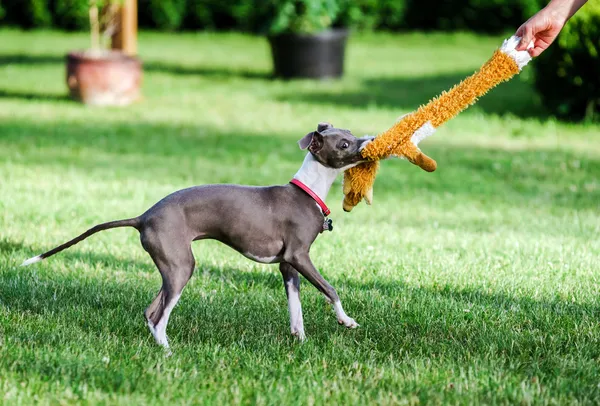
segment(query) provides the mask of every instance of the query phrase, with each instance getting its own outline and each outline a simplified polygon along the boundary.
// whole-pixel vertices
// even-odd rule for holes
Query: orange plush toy
[[[404,116],[392,127],[378,136],[362,150],[362,155],[369,161],[345,171],[343,190],[345,196],[343,204],[344,211],[350,211],[364,198],[369,205],[372,201],[372,191],[376,173],[379,166],[379,160],[391,157],[403,158],[429,172],[434,171],[438,164],[419,150],[418,143],[435,132],[437,128],[477,101],[477,99],[501,82],[509,80],[523,68],[532,59],[527,51],[516,51],[520,38],[512,35],[478,71],[448,91],[443,93],[415,111]]]

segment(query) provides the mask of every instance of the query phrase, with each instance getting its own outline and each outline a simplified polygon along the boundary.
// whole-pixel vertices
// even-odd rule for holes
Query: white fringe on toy
[[[411,142],[416,146],[424,139],[434,134],[436,130],[433,126],[429,120],[419,128],[415,131],[411,137]]]
[[[526,50],[522,51],[518,51],[515,49],[519,43],[522,37],[512,36],[505,40],[501,46],[500,51],[504,53],[513,59],[517,64],[520,70],[529,63],[532,58]],[[532,40],[526,49],[530,49],[534,47],[533,41]]]

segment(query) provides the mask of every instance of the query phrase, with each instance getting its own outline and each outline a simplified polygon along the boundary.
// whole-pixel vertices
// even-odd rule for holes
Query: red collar
[[[320,207],[322,211],[324,216],[328,216],[330,213],[330,211],[326,204],[320,199],[318,195],[314,193],[311,189],[299,180],[294,178],[289,182],[292,184],[296,185],[314,199],[316,202]]]

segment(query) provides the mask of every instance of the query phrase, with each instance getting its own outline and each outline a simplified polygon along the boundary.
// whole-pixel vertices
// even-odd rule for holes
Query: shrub
[[[222,8],[222,2],[218,0],[189,0],[187,5],[186,14],[184,21],[185,28],[198,29],[205,29],[214,30],[220,28],[215,16],[218,10]]]
[[[47,0],[26,0],[24,6],[26,13],[31,17],[31,27],[50,27],[52,24],[52,15],[50,10],[49,5]]]
[[[216,30],[227,30],[232,29],[251,32],[259,32],[264,29],[264,21],[261,20],[260,14],[264,12],[266,5],[252,0],[230,0],[226,2],[219,0],[188,0],[186,15],[184,25],[186,28]]]
[[[184,27],[194,29],[208,29],[212,30],[233,29],[256,33],[272,33],[288,31],[305,31],[314,32],[334,26],[354,27],[361,29],[374,29],[380,26],[387,28],[394,25],[401,25],[405,1],[401,0],[278,0],[259,1],[251,0],[230,0],[226,2],[218,0],[188,0],[188,5]]]
[[[533,64],[535,76],[534,83],[546,108],[558,117],[572,119],[600,119],[600,2],[588,2],[567,24],[555,42]]]
[[[400,29],[406,27],[405,21],[407,6],[407,1],[403,0],[380,0],[380,5],[378,9],[378,22],[377,27],[390,30],[393,29]]]
[[[360,30],[367,30],[374,29],[380,25],[380,8],[383,1],[379,0],[340,0],[339,3],[340,10],[334,23],[335,26],[339,26],[356,28]],[[397,2],[402,3],[402,1]]]
[[[138,4],[139,15],[140,21],[140,25],[161,30],[172,31],[181,27],[186,13],[186,0],[140,0]]]
[[[452,0],[448,1],[428,0],[408,0],[406,15],[406,26],[413,29],[434,30],[471,30],[489,33],[499,33],[508,30],[515,30],[546,3],[542,0]]]
[[[270,34],[276,34],[292,32],[297,33],[315,33],[330,28],[333,24],[340,10],[338,1],[334,0],[276,0],[267,5],[261,6],[261,13],[267,22],[266,31]]]
[[[17,25],[23,28],[48,27],[52,25],[52,15],[50,11],[48,0],[3,0],[3,7],[5,14],[5,19],[8,24]]]
[[[89,0],[54,0],[54,5],[53,9],[55,24],[62,29],[71,30],[85,30],[89,29]]]

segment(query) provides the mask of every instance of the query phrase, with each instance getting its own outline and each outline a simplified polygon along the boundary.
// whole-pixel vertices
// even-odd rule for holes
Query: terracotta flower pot
[[[333,29],[316,34],[282,34],[268,37],[273,57],[275,76],[285,78],[340,78],[343,74],[346,43],[349,32],[343,29]]]
[[[139,99],[141,95],[140,89],[142,81],[142,65],[140,60],[118,51],[103,51],[99,53],[85,52],[72,52],[67,55],[66,81],[72,98],[89,105],[104,106],[120,106],[127,105]]]

